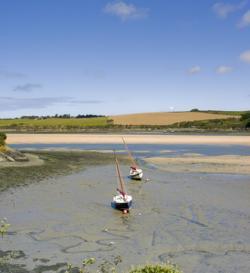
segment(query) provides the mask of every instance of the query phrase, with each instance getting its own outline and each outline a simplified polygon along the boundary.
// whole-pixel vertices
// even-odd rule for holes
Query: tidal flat
[[[93,153],[93,162],[89,152],[85,159],[87,163],[83,169],[72,169],[71,173],[63,173],[59,172],[60,176],[47,177],[39,183],[32,183],[18,188],[12,187],[0,193],[0,218],[7,217],[11,226],[7,234],[0,240],[0,256],[5,257],[11,251],[17,254],[14,258],[0,264],[0,272],[32,273],[37,272],[64,272],[68,262],[79,267],[83,259],[92,257],[96,259],[93,270],[97,270],[99,265],[112,263],[116,257],[121,257],[121,261],[117,265],[117,272],[127,272],[132,265],[163,262],[169,261],[178,264],[185,273],[216,272],[229,273],[250,273],[250,232],[249,228],[250,220],[250,192],[250,175],[216,173],[174,172],[169,172],[147,163],[144,158],[149,147],[144,147],[145,153],[137,153],[144,171],[145,181],[132,181],[128,179],[129,164],[125,156],[121,163],[121,169],[128,192],[133,195],[134,203],[130,213],[126,216],[112,209],[110,203],[116,190],[117,180],[112,154],[102,153]],[[173,151],[173,147],[165,147],[163,155],[167,156]],[[194,149],[186,150],[185,153],[200,152]],[[37,151],[47,156],[51,152],[45,151]],[[37,165],[34,170],[41,167]]]
[[[90,166],[103,165],[113,162],[113,154],[109,153],[106,154],[98,152],[82,151],[78,151],[62,150],[64,151],[54,150],[47,151],[37,150],[28,151],[22,150],[30,160],[27,162],[0,162],[0,192],[12,187],[23,186],[32,183],[42,181],[42,180],[75,172],[82,170]],[[120,155],[119,157],[122,163],[128,161],[126,156]]]

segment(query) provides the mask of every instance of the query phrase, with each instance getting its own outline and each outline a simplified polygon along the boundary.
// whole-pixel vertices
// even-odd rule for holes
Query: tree
[[[0,132],[0,146],[4,146],[5,145],[5,141],[7,138],[6,134],[2,132]]]
[[[250,129],[250,118],[246,120],[245,127],[246,129]]]
[[[198,108],[194,108],[189,111],[191,112],[199,112],[199,109]]]
[[[250,111],[246,112],[245,113],[241,115],[241,121],[244,121],[250,119]]]

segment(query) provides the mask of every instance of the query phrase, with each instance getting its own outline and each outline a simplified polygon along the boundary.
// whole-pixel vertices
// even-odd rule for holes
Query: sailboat
[[[139,168],[139,167],[132,155],[132,154],[128,148],[127,144],[126,143],[124,138],[122,137],[123,142],[128,153],[131,163],[129,175],[130,178],[136,180],[141,180],[143,176],[143,172],[141,168]]]
[[[114,208],[122,211],[125,213],[127,213],[132,204],[132,196],[127,194],[126,191],[123,179],[122,178],[118,160],[116,156],[115,150],[114,152],[115,162],[118,180],[118,182],[117,195],[114,196],[111,205]]]

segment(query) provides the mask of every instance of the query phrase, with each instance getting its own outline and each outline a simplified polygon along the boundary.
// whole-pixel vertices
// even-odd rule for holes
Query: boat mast
[[[131,162],[133,167],[138,168],[138,166],[135,160],[132,155],[132,154],[128,148],[128,145],[126,143],[124,138],[122,137],[123,142],[130,158]]]
[[[119,193],[122,194],[122,195],[125,199],[126,191],[125,193],[125,188],[123,180],[121,176],[121,173],[118,160],[117,159],[115,151],[114,152],[115,161],[116,165],[116,169],[119,181],[120,187],[121,189],[118,188]]]

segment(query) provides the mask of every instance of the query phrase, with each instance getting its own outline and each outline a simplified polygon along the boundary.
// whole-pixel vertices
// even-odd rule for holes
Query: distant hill
[[[240,116],[236,114],[234,115],[229,115],[228,113],[224,114],[218,114],[203,112],[164,112],[146,113],[119,115],[112,116],[110,117],[114,122],[115,125],[152,125],[169,125],[182,122],[193,121],[208,120],[223,119],[236,118],[240,118]]]

